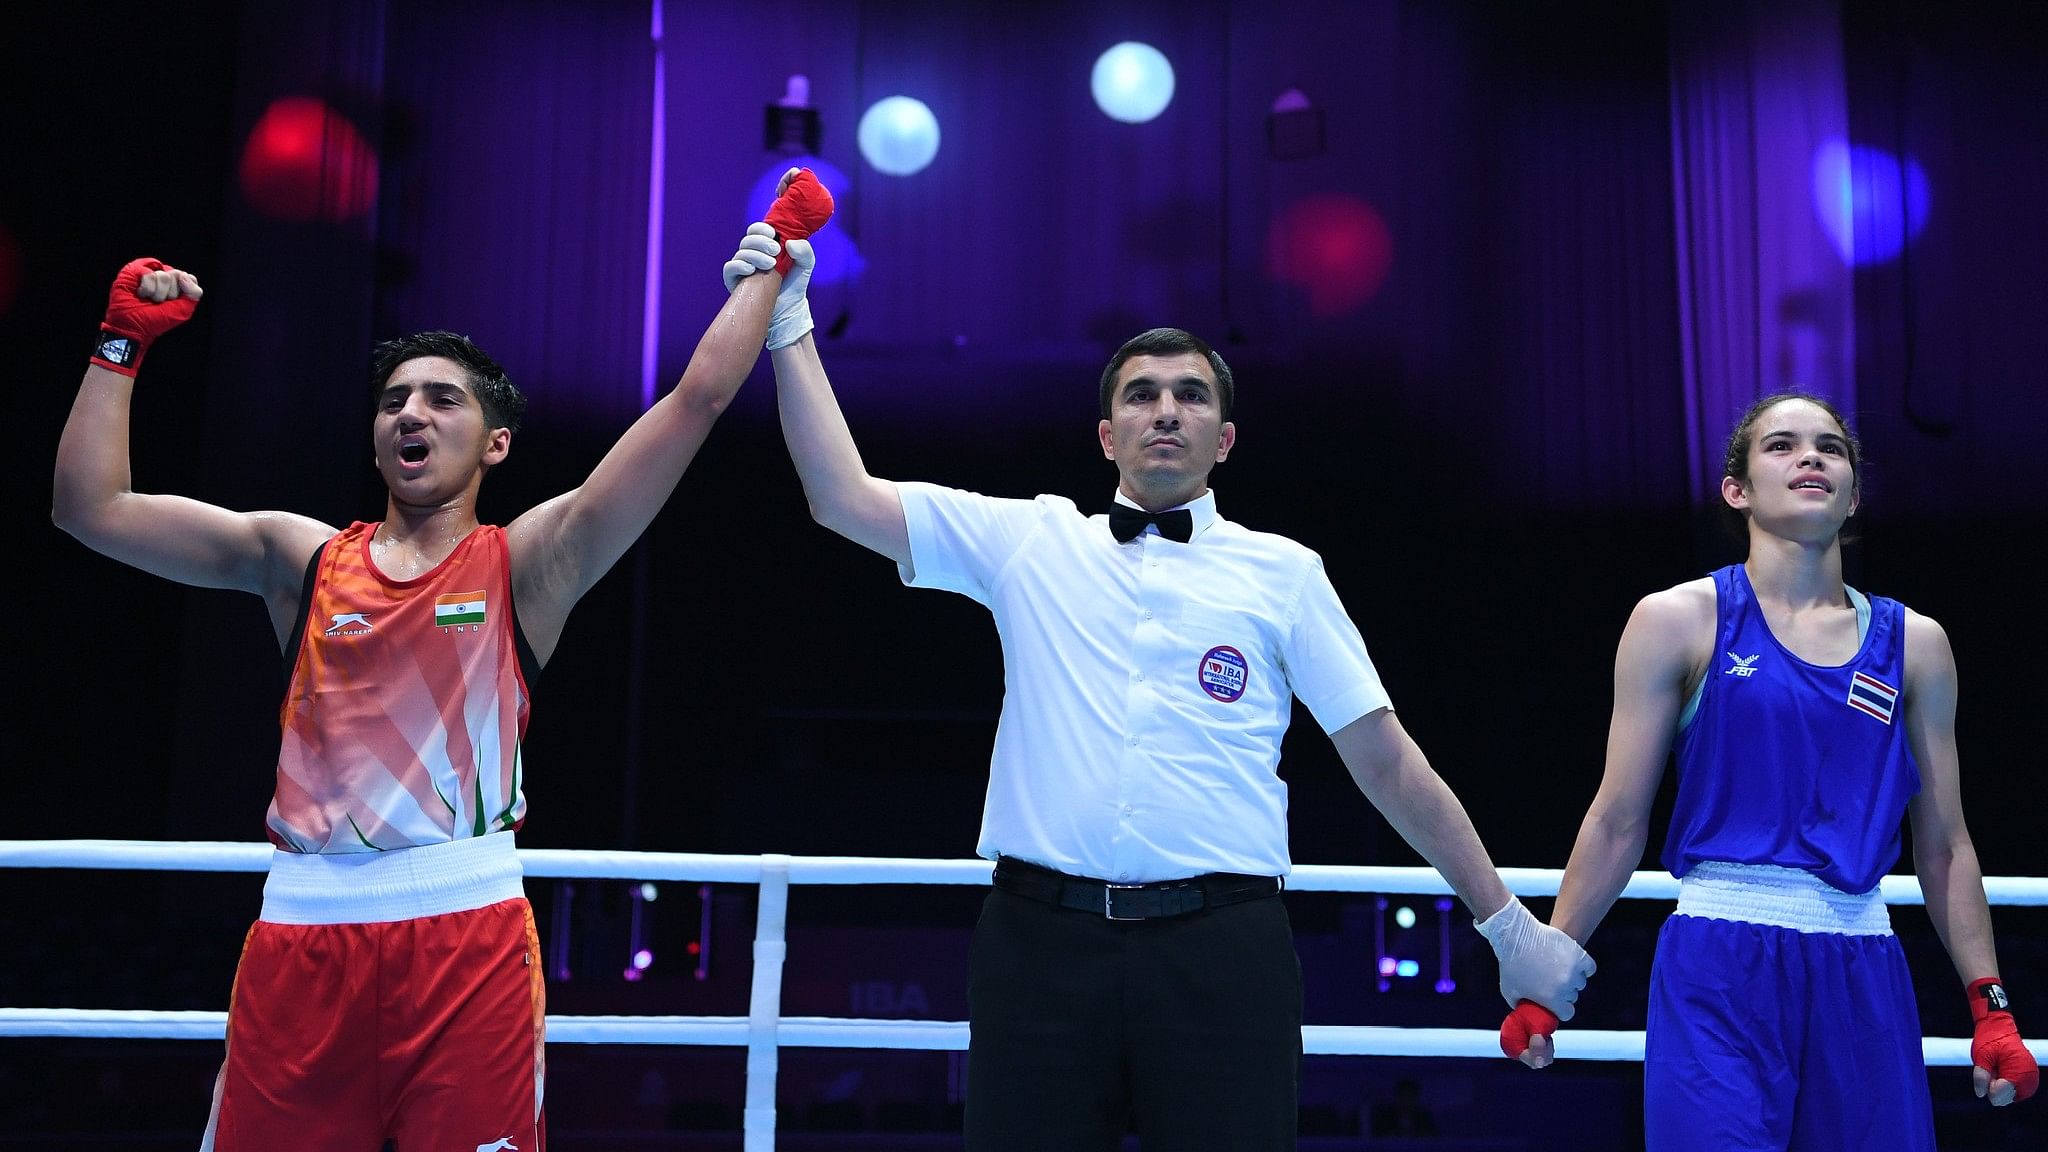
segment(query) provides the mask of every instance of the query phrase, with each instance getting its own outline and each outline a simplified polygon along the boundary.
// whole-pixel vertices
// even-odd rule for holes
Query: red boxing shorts
[[[248,934],[234,985],[227,1027],[227,1058],[216,1093],[212,1147],[219,1152],[362,1152],[395,1140],[397,1148],[543,1152],[544,983],[537,933],[529,904],[518,894],[476,907],[447,911],[442,906],[499,894],[520,884],[510,834],[384,853],[279,860],[266,887],[264,914]],[[374,918],[402,909],[422,913],[401,918]],[[345,915],[364,921],[313,922]]]

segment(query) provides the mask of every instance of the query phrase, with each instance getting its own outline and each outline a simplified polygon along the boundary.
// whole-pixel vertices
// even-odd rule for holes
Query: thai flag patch
[[[1892,722],[1893,714],[1899,691],[1861,672],[1855,672],[1852,676],[1847,699],[1849,705],[1888,724]]]

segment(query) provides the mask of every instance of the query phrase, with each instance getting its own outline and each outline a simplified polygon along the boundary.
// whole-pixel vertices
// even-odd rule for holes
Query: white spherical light
[[[1105,114],[1121,122],[1142,123],[1157,117],[1171,101],[1174,89],[1174,70],[1164,55],[1150,45],[1126,40],[1113,46],[1099,57],[1093,68],[1091,83],[1094,99]]]
[[[913,174],[927,166],[936,155],[940,139],[939,126],[931,110],[922,102],[906,96],[892,96],[876,102],[863,114],[857,129],[858,146],[868,164],[885,174],[901,176]]]

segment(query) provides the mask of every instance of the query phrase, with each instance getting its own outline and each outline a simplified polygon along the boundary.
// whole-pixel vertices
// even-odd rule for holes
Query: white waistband
[[[382,852],[335,854],[274,852],[265,888],[260,920],[283,924],[332,924],[389,922],[477,909],[523,896],[522,872],[510,831],[442,843]]]
[[[1892,935],[1888,911],[1877,888],[1861,894],[1846,893],[1805,871],[1770,865],[1754,865],[1703,861],[1680,880],[1676,914],[1709,919],[1747,922],[1807,932],[1853,935]]]

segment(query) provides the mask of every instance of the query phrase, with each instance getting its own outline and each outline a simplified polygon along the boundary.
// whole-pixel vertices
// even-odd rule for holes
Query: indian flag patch
[[[486,618],[486,597],[483,591],[450,594],[437,596],[435,602],[435,625],[443,627],[470,624],[482,624]]]

